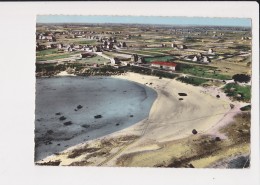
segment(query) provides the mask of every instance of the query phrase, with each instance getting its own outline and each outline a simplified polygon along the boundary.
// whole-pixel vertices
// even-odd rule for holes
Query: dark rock
[[[192,133],[195,135],[198,133],[195,128],[194,130],[193,128]]]
[[[221,141],[220,137],[216,137],[215,140],[216,141]]]
[[[84,127],[82,128],[89,128],[90,126],[91,125],[84,124],[80,126]]]
[[[57,115],[61,115],[61,113],[59,112],[57,113],[55,114]]]
[[[187,96],[187,94],[185,93],[178,93],[179,96]]]
[[[42,163],[37,163],[37,165],[46,166],[60,166],[58,165],[62,162],[59,160],[55,161],[51,161]]]
[[[57,146],[60,146],[60,143],[58,143]]]
[[[116,126],[119,126],[121,124],[117,123]]]
[[[151,86],[153,83],[150,83]]]
[[[70,121],[62,123],[66,126],[68,126],[72,124],[72,122]]]
[[[67,118],[63,116],[58,119],[62,121],[67,119]]]
[[[190,168],[195,168],[191,163],[187,166]]]
[[[183,98],[179,98],[179,100],[183,100]]]
[[[48,145],[52,144],[52,142],[48,140],[44,142],[46,144],[44,145]]]
[[[218,95],[215,96],[218,98],[220,98],[220,96]]]
[[[242,168],[249,168],[250,166],[250,160],[249,156],[239,156],[226,163],[228,164],[227,168],[237,168],[235,169]]]
[[[47,134],[53,134],[54,133],[53,130],[49,130],[48,129]]]
[[[97,115],[93,117],[96,119],[101,118],[102,118],[102,115]]]
[[[236,106],[234,104],[230,104],[230,108],[232,109]]]
[[[161,75],[159,78],[160,79],[162,79]]]
[[[132,115],[130,115],[130,117],[135,117]]]
[[[244,131],[240,129],[237,131],[241,133]]]
[[[78,111],[78,109],[74,109],[74,111]]]
[[[78,105],[77,108],[77,109],[81,109],[83,106],[82,105]]]

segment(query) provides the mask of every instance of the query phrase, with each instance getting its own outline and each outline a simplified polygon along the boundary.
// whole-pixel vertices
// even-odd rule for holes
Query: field
[[[243,86],[235,83],[231,83],[229,84],[228,84],[223,88],[225,93],[226,93],[228,97],[229,96],[236,100],[247,101],[245,102],[250,102],[251,98],[251,86],[247,85]]]
[[[50,49],[48,50],[44,50],[36,53],[36,61],[41,61],[52,60],[59,59],[68,58],[75,55],[75,54],[79,54],[80,52],[81,51],[76,51],[68,53],[59,52],[57,49]]]

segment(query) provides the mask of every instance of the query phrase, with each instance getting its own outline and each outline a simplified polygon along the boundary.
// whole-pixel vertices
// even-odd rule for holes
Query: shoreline
[[[47,79],[43,78],[36,81],[36,99],[35,122],[35,134],[36,142],[35,153],[36,161],[43,159],[53,154],[61,152],[80,143],[96,139],[129,127],[146,118],[150,112],[150,108],[157,96],[156,92],[152,89],[137,83],[121,79],[116,79],[109,77],[99,77],[95,76],[90,78],[74,77],[59,77]],[[96,115],[100,115],[100,118],[95,118]]]
[[[226,138],[219,132],[219,129],[229,124],[237,113],[230,114],[230,104],[232,101],[226,97],[222,99],[218,99],[214,97],[212,92],[205,92],[206,88],[202,87],[197,87],[179,82],[173,79],[169,79],[165,78],[161,79],[155,76],[151,76],[128,72],[122,75],[112,76],[113,78],[124,79],[148,86],[156,91],[158,95],[150,110],[149,116],[145,119],[129,127],[94,140],[86,142],[89,145],[97,146],[99,142],[105,140],[107,141],[123,137],[124,135],[135,136],[139,137],[133,141],[132,140],[123,146],[119,146],[115,151],[110,151],[110,156],[105,159],[102,157],[94,160],[91,164],[95,166],[99,165],[104,166],[116,166],[117,160],[122,156],[129,155],[137,152],[150,151],[156,150],[160,148],[160,143],[170,142],[192,136],[192,129],[196,129],[198,131],[198,135],[213,135],[221,137],[222,139]],[[79,144],[81,145],[71,147],[58,156],[50,156],[43,160],[43,162],[56,160],[60,160],[62,165],[68,165],[84,159],[80,158],[72,159],[69,160],[65,157],[74,150],[85,146],[85,144]],[[187,93],[186,97],[180,97],[177,93]],[[236,103],[236,107],[237,109],[241,103]],[[183,98],[183,100],[179,100],[179,98]]]

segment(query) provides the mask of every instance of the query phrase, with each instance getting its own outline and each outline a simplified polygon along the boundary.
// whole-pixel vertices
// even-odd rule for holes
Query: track
[[[144,122],[146,123],[143,130],[142,131],[140,137],[134,140],[130,141],[117,152],[114,154],[110,156],[105,160],[96,166],[102,166],[113,159],[115,157],[121,153],[130,145],[135,143],[139,140],[146,134],[147,130],[148,127],[151,122],[149,120],[149,116]],[[162,89],[166,89],[165,88],[171,81],[168,82],[164,84],[166,85],[163,85]]]

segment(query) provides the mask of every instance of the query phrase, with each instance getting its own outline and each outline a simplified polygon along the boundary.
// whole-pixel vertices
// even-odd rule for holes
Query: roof
[[[156,61],[153,61],[152,64],[166,66],[170,66],[174,67],[178,65],[177,64],[172,62]]]

